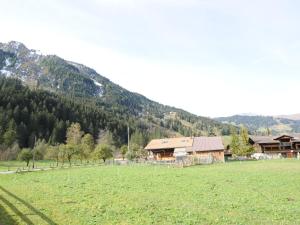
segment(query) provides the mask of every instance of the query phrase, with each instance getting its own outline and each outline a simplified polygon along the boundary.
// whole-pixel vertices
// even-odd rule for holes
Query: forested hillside
[[[168,136],[176,136],[181,135],[188,136],[229,134],[229,126],[208,118],[197,116],[183,110],[157,103],[139,94],[131,92],[119,86],[103,76],[99,74],[94,70],[78,63],[70,62],[56,56],[42,55],[38,51],[29,49],[22,43],[12,41],[6,44],[0,43],[0,75],[20,79],[24,85],[26,85],[35,90],[44,90],[64,96],[79,103],[88,100],[98,110],[109,115],[117,120],[123,119],[133,127],[135,123],[142,130],[148,130],[151,134],[156,128]],[[87,119],[83,116],[82,120]]]
[[[78,158],[80,141],[84,134],[91,135],[89,142],[99,143],[99,137],[104,132],[109,139],[108,145],[120,150],[121,146],[127,143],[128,136],[127,127],[130,127],[130,139],[135,149],[139,149],[139,154],[134,154],[129,157],[143,155],[143,148],[151,138],[182,136],[221,135],[229,134],[230,126],[208,118],[197,116],[183,110],[157,103],[139,94],[131,92],[119,86],[90,68],[80,64],[67,61],[54,55],[42,55],[38,51],[28,49],[24,44],[12,41],[6,44],[0,44],[0,159],[15,159],[22,148],[22,156],[27,157],[32,151],[23,148],[38,149],[37,144],[43,143],[52,146],[60,145],[60,154],[65,154],[66,149],[75,149]],[[71,127],[76,127],[77,136],[76,144],[70,148],[67,137],[67,130]],[[42,158],[46,155],[45,151],[35,151],[42,152]],[[68,143],[67,148],[63,145]]]
[[[292,133],[296,133],[300,132],[300,120],[294,120],[282,118],[277,118],[270,116],[254,116],[234,115],[236,116],[215,118],[216,120],[221,122],[225,124],[230,124],[238,126],[243,125],[244,125],[248,128],[251,133],[256,134],[263,135],[272,134],[276,135],[277,134]]]
[[[21,148],[34,145],[34,139],[44,139],[52,144],[64,142],[66,137],[66,128],[73,122],[79,122],[83,130],[91,134],[96,137],[100,129],[107,129],[111,131],[117,139],[116,143],[121,143],[125,142],[127,125],[124,118],[109,114],[105,112],[91,102],[86,101],[82,102],[77,99],[71,99],[41,90],[31,90],[27,87],[23,86],[19,80],[0,78],[0,143],[11,145],[16,139]]]

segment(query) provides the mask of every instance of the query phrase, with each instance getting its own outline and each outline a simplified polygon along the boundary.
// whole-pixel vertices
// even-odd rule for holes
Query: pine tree
[[[245,126],[241,126],[241,132],[240,130],[241,135],[241,139],[242,145],[246,146],[247,144],[248,146],[249,141],[249,137],[248,130]]]
[[[97,141],[97,144],[105,144],[110,146],[114,146],[114,141],[113,136],[111,132],[107,130],[100,130],[99,133]]]
[[[12,119],[9,123],[9,125],[3,136],[3,141],[6,146],[10,147],[16,140],[17,135],[16,128],[16,124],[14,120]]]
[[[130,141],[130,143],[138,145],[140,147],[144,147],[145,143],[145,139],[143,135],[140,131],[136,130],[131,136]]]
[[[65,124],[62,120],[58,121],[60,122],[56,121],[53,129],[52,132],[50,140],[50,142],[53,146],[54,145],[58,143],[63,143],[65,141],[66,133],[66,128]]]
[[[28,142],[29,134],[28,129],[25,123],[23,122],[21,122],[18,127],[17,130],[17,137],[18,143],[21,148],[26,147],[28,146]]]
[[[246,156],[252,153],[253,149],[251,145],[249,143],[249,138],[248,129],[244,126],[242,126],[241,129],[241,141],[240,145],[242,146],[240,146],[241,152],[240,150],[240,155],[245,156]]]
[[[231,142],[230,147],[233,155],[240,155],[240,142],[239,137],[237,133],[237,131],[235,127],[232,127],[231,130]]]

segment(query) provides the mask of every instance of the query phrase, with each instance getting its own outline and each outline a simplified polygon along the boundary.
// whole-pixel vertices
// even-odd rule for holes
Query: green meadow
[[[63,225],[72,224],[135,224],[139,225],[146,224],[283,224],[300,224],[300,161],[294,160],[280,160],[273,161],[236,162],[203,166],[197,166],[186,168],[178,168],[162,166],[102,166],[87,168],[74,168],[16,174],[0,175],[0,224],[8,225],[13,224],[59,224]]]
[[[28,167],[27,167],[25,162],[23,162],[15,160],[16,161],[0,161],[0,172],[11,171],[15,171],[18,169],[24,170],[28,170]],[[44,168],[55,167],[56,165],[56,163],[54,161],[46,160],[35,161],[35,168]],[[30,169],[32,169],[32,161],[30,161],[29,166]]]

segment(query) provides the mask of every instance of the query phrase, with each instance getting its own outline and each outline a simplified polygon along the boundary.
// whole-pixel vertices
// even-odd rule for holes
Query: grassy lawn
[[[11,171],[16,171],[18,168],[24,170],[28,170],[28,168],[31,170],[32,170],[32,161],[30,161],[29,166],[27,167],[25,162],[17,161],[0,161],[0,172]],[[36,169],[41,168],[56,168],[57,166],[56,162],[55,161],[47,160],[40,160],[35,162],[35,167]],[[93,162],[87,163],[85,162],[81,163],[80,160],[73,160],[72,163],[72,167],[77,166],[93,166],[101,164],[98,162]],[[59,168],[63,167],[67,168],[70,167],[68,162],[65,162],[65,164],[63,166],[61,162],[58,165]]]
[[[0,224],[63,224],[138,224],[247,224],[300,224],[300,161],[294,160],[283,160],[281,161],[237,162],[215,165],[184,168],[171,168],[160,166],[103,166],[91,168],[76,168],[39,172],[5,175],[0,175]]]
[[[23,169],[27,169],[26,164],[25,162],[17,161],[0,161],[0,172],[3,171],[15,171],[19,168]],[[38,168],[46,168],[50,167],[50,165],[54,166],[56,165],[54,161],[42,160],[44,161],[36,161],[35,163],[35,167]],[[29,166],[31,169],[32,165],[32,162],[30,162]]]

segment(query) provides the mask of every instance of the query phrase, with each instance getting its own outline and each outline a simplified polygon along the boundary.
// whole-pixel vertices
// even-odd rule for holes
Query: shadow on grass
[[[27,202],[10,192],[4,188],[0,186],[0,190],[1,190],[8,195],[21,203],[34,213],[34,214],[38,216],[48,224],[51,225],[57,225],[57,223],[56,223],[44,214]],[[0,195],[0,202],[1,204],[1,201],[5,204],[19,217],[23,220],[23,222],[29,225],[34,225],[34,223],[25,215],[19,210],[10,202],[6,199]],[[17,224],[7,213],[4,209],[0,204],[0,225],[4,224],[11,225]],[[4,218],[2,222],[2,212],[3,213],[5,220]],[[7,220],[6,222],[4,221]]]
[[[4,203],[3,199],[0,195],[0,224],[3,225],[17,225],[16,221],[11,217],[5,209],[2,204],[2,202]]]

